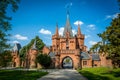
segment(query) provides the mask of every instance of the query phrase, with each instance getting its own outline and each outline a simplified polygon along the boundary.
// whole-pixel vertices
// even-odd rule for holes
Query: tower
[[[77,41],[78,45],[77,43],[77,48],[81,50],[81,51],[85,51],[84,48],[85,48],[84,41],[84,36],[81,32],[80,25],[79,23],[78,26],[77,37]]]
[[[31,47],[30,54],[30,68],[35,68],[37,66],[36,61],[36,57],[38,53],[38,51],[36,45],[36,41],[35,39],[33,46]]]
[[[66,24],[64,28],[63,36],[66,37],[73,37],[72,28],[70,24],[69,14],[69,10],[67,10],[67,15]]]
[[[15,43],[12,51],[12,57],[13,55],[12,60],[13,64],[11,65],[14,67],[20,67],[20,59],[19,52],[21,48],[21,45],[19,43]]]

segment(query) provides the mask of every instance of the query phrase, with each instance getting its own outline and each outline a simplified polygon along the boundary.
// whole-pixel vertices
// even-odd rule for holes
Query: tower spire
[[[77,34],[81,34],[80,25],[78,22],[78,30]]]
[[[67,8],[67,15],[66,24],[64,28],[63,37],[64,35],[65,37],[66,33],[70,33],[69,34],[71,38],[73,36],[72,29],[72,28],[70,24],[69,13],[69,8]]]
[[[56,34],[55,32],[56,36],[59,36],[58,27],[58,23],[56,23]]]

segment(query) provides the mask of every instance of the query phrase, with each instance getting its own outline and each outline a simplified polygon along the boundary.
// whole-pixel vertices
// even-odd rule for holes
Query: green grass
[[[35,80],[47,74],[48,74],[48,72],[44,72],[32,71],[27,71],[13,70],[0,70],[0,80]]]
[[[89,79],[87,80],[120,80],[120,68],[116,69],[108,68],[98,67],[100,68],[83,68],[82,70],[78,70],[79,74],[80,73],[87,78]]]

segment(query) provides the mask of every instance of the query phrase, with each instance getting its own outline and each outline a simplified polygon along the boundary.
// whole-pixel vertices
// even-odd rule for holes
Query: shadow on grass
[[[47,74],[47,72],[43,72],[29,71],[20,71],[6,70],[0,70],[0,80],[35,80]]]
[[[80,73],[84,76],[89,80],[109,80],[111,79],[106,76],[103,76],[91,73],[92,72],[86,71],[79,71],[79,73]]]
[[[116,71],[110,71],[112,70],[109,71],[104,73],[100,73],[103,75],[107,75],[105,74],[109,75],[113,75],[115,77],[120,77],[120,70]]]

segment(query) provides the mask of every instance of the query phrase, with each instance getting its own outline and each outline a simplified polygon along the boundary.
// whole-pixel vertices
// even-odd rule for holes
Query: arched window
[[[66,48],[68,51],[69,47],[69,42],[70,41],[66,40]]]

